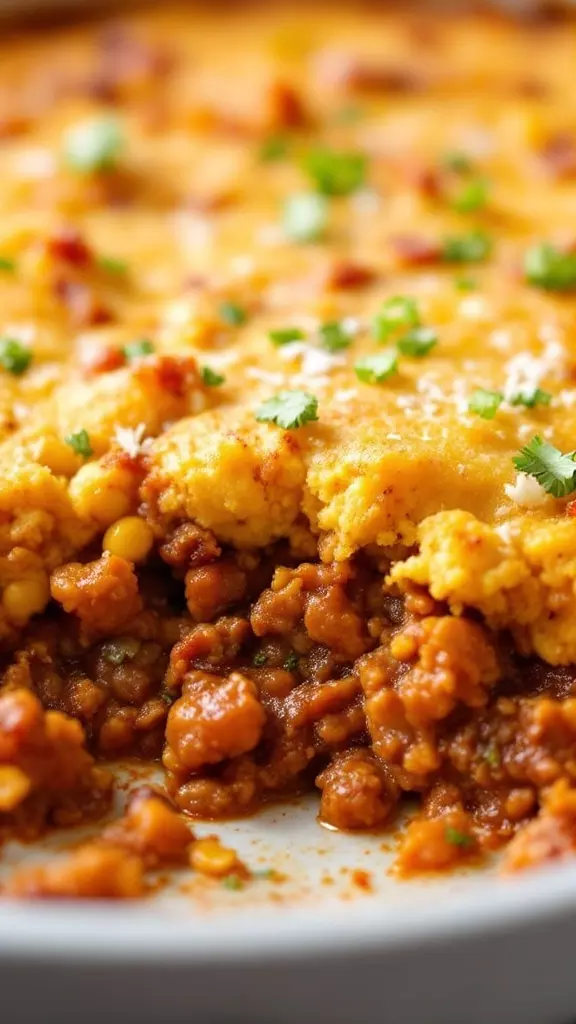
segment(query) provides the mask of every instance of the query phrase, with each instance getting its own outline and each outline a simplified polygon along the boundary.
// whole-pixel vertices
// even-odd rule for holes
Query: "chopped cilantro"
[[[461,213],[467,213],[474,212],[486,206],[489,195],[489,187],[487,181],[481,178],[475,178],[465,183],[461,189],[451,198],[451,204],[455,210]]]
[[[284,390],[261,404],[256,411],[256,419],[260,422],[271,422],[284,429],[296,429],[310,422],[316,421],[318,417],[317,413],[318,405],[317,398],[310,393],[299,390]]]
[[[268,659],[266,653],[262,651],[258,651],[253,657],[252,663],[254,667],[261,667],[266,665]]]
[[[259,159],[263,162],[274,162],[282,159],[287,155],[289,147],[289,143],[286,137],[278,135],[273,135],[264,140],[259,149]]]
[[[474,290],[477,286],[476,280],[472,277],[463,275],[455,278],[454,283],[456,289],[460,291],[469,291]]]
[[[461,174],[465,174],[471,172],[474,166],[473,162],[467,154],[461,151],[448,151],[442,158],[442,165],[448,170]]]
[[[129,362],[143,357],[147,355],[151,354],[155,351],[153,342],[146,338],[140,338],[126,344],[122,349],[125,359]]]
[[[290,240],[301,243],[316,241],[322,237],[326,229],[328,220],[328,206],[326,198],[322,195],[302,192],[291,195],[285,202],[283,214],[283,226],[285,234]]]
[[[576,252],[564,252],[549,243],[545,243],[531,247],[525,254],[524,261],[524,268],[526,279],[529,283],[546,290],[557,291],[563,291],[572,289],[576,287]]]
[[[450,236],[444,239],[442,253],[444,261],[452,263],[475,262],[482,262],[490,255],[493,246],[492,239],[482,231],[474,231],[467,234],[456,236]]]
[[[73,450],[77,454],[81,455],[85,458],[89,458],[93,453],[88,432],[84,429],[65,437],[64,440]]]
[[[283,668],[287,671],[293,672],[297,669],[299,662],[299,656],[295,652],[291,652],[286,658],[283,664]]]
[[[109,171],[115,167],[124,144],[124,136],[120,122],[115,117],[104,117],[76,124],[66,134],[64,140],[64,158],[69,167],[79,172],[90,173]]]
[[[397,340],[397,348],[403,355],[417,358],[421,358],[427,355],[438,344],[438,337],[436,332],[433,328],[425,327],[416,327]]]
[[[225,301],[220,304],[218,311],[221,320],[229,326],[241,326],[247,321],[247,313],[245,309],[238,304],[232,301]]]
[[[325,196],[340,196],[347,195],[357,190],[364,185],[366,176],[367,162],[366,156],[358,151],[342,152],[336,151],[326,147],[320,147],[309,152],[306,156],[304,162],[304,167],[311,178],[317,190]]]
[[[352,344],[352,338],[349,332],[347,331],[343,322],[335,321],[330,321],[321,325],[319,329],[319,334],[321,342],[324,348],[333,353],[347,349]]]
[[[281,347],[280,346],[304,339],[305,335],[301,329],[296,327],[288,327],[284,328],[273,329],[268,332],[268,336],[275,346]]]
[[[127,660],[131,660],[135,657],[139,650],[141,645],[138,640],[130,638],[120,638],[116,640],[103,643],[101,647],[101,653],[105,660],[116,666],[122,664]]]
[[[473,391],[468,403],[468,410],[487,420],[492,420],[495,416],[503,400],[503,396],[501,392],[479,388]]]
[[[20,341],[16,339],[4,336],[0,338],[0,365],[5,370],[15,376],[20,376],[27,370],[32,360],[32,351]]]
[[[474,841],[473,837],[451,826],[447,826],[445,830],[445,838],[451,845],[464,848],[472,845]]]
[[[361,382],[372,384],[381,383],[397,372],[398,364],[397,354],[395,350],[389,350],[370,355],[364,356],[354,364],[354,368],[356,375]]]
[[[5,272],[11,273],[15,272],[16,268],[16,262],[12,258],[0,256],[0,271]]]
[[[170,706],[174,703],[177,697],[176,693],[172,693],[167,690],[162,690],[159,695],[163,702]]]
[[[212,369],[209,366],[205,366],[201,367],[200,374],[202,380],[205,385],[209,387],[217,387],[221,385],[225,382],[225,377]]]
[[[112,274],[119,275],[125,275],[128,270],[128,264],[126,261],[119,258],[108,256],[99,256],[97,262],[101,269]]]
[[[509,399],[510,404],[514,406],[523,406],[531,408],[541,405],[548,406],[551,402],[552,398],[552,394],[538,387],[526,387],[515,394]]]
[[[233,891],[238,891],[244,889],[244,880],[237,875],[231,874],[222,879],[221,884],[223,888]]]
[[[373,334],[378,341],[387,341],[391,334],[403,328],[420,326],[420,315],[416,301],[408,296],[394,296],[385,301],[373,320],[372,327]]]
[[[575,451],[565,454],[536,435],[513,459],[513,464],[517,470],[534,477],[540,484],[546,492],[557,498],[562,498],[576,490],[576,466],[574,459]]]

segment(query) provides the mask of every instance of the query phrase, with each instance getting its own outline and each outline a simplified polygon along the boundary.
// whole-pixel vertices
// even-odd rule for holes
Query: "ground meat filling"
[[[510,870],[565,855],[575,847],[570,785],[575,785],[576,701],[572,674],[517,659],[504,640],[470,617],[455,617],[423,591],[413,590],[402,600],[386,585],[383,565],[366,557],[340,563],[300,563],[282,546],[257,554],[228,552],[207,530],[182,522],[160,539],[143,567],[110,553],[53,572],[53,607],[29,627],[22,644],[6,666],[0,702],[0,827],[2,835],[36,833],[50,824],[70,824],[103,814],[110,802],[112,779],[94,760],[133,754],[162,761],[173,806],[156,793],[135,795],[122,819],[106,827],[98,840],[80,849],[69,862],[17,875],[9,889],[12,895],[132,897],[146,892],[147,872],[165,864],[189,864],[190,829],[179,814],[215,820],[251,812],[264,802],[316,786],[320,793],[319,819],[338,830],[391,828],[405,797],[418,795],[422,808],[401,842],[396,868],[401,874],[444,869],[476,858],[515,836],[505,861]]]

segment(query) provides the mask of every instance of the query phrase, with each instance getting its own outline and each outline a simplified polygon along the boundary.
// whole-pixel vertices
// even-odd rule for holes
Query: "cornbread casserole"
[[[137,14],[125,23],[90,24],[3,38],[0,91],[0,566],[3,669],[0,697],[0,837],[33,838],[49,826],[75,824],[107,815],[114,785],[106,763],[129,755],[164,764],[167,793],[139,790],[124,815],[62,863],[17,873],[5,889],[11,895],[135,896],[143,892],[148,867],[186,863],[213,876],[247,873],[218,839],[195,841],[183,815],[214,820],[252,812],[262,803],[317,786],[321,821],[341,829],[390,829],[406,795],[417,796],[420,810],[401,839],[397,864],[402,875],[474,861],[509,842],[503,862],[509,871],[572,854],[576,844],[576,334],[576,104],[566,87],[576,65],[576,34],[572,23],[514,23],[486,15],[437,16],[279,4],[222,11],[190,7]]]

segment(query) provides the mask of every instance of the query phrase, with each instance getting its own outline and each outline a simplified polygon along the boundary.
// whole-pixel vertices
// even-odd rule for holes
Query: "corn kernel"
[[[234,850],[223,846],[217,838],[212,836],[195,841],[191,846],[190,859],[192,867],[204,874],[216,877],[221,877],[234,870],[238,863],[237,856]]]
[[[135,476],[127,470],[116,465],[103,465],[98,462],[91,462],[81,467],[70,482],[69,495],[75,510],[80,518],[95,521],[99,526],[107,527],[128,512],[134,498],[135,486]]]
[[[0,767],[0,812],[10,812],[20,805],[30,791],[31,785],[31,780],[21,769],[16,766],[4,765]]]
[[[43,610],[49,601],[50,593],[48,577],[44,575],[39,575],[32,578],[13,581],[6,586],[2,596],[2,604],[10,621],[16,624],[23,624],[33,615]]]
[[[108,528],[103,539],[103,549],[128,561],[135,563],[143,562],[148,555],[153,545],[154,537],[152,530],[146,522],[137,516],[129,516],[120,519]]]

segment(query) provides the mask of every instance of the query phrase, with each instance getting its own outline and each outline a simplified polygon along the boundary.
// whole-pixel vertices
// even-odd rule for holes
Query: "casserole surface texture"
[[[315,6],[296,12],[281,6],[212,12],[188,7],[51,32],[4,37],[0,94],[0,567],[3,673],[0,694],[0,834],[32,837],[48,826],[76,824],[107,813],[114,781],[99,761],[134,756],[163,763],[172,804],[153,792],[137,793],[125,816],[63,865],[20,874],[7,888],[16,895],[139,896],[147,868],[182,862],[211,874],[240,877],[244,869],[218,846],[196,846],[180,813],[213,820],[250,813],[264,802],[318,786],[322,821],[341,830],[390,828],[404,796],[417,794],[421,811],[402,839],[397,868],[403,875],[473,862],[510,841],[505,862],[511,870],[571,854],[576,838],[576,464],[572,458],[576,434],[576,109],[567,87],[576,57],[576,35],[571,22],[528,24],[472,15],[447,19]]]

